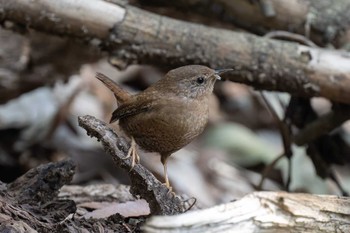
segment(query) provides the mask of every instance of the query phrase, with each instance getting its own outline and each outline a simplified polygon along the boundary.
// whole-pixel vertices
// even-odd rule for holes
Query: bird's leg
[[[163,163],[164,169],[165,182],[167,189],[168,187],[171,191],[172,187],[170,185],[169,178],[168,180],[167,167],[167,163],[165,163],[164,165]]]
[[[163,165],[164,170],[165,184],[166,186],[169,190],[169,192],[172,192],[172,187],[170,185],[169,178],[168,180],[167,167],[167,162],[169,155],[161,155],[161,161]]]
[[[136,143],[133,137],[131,137],[131,145],[128,152],[127,156],[122,159],[127,159],[131,157],[132,158],[131,171],[137,162],[138,163],[140,160],[140,158],[137,152]]]

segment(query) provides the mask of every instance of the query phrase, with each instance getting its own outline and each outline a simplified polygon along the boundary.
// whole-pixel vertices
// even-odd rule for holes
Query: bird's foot
[[[163,185],[165,185],[168,189],[167,196],[169,196],[173,197],[173,198],[177,196],[175,192],[174,192],[172,187],[171,187],[169,183],[163,183]]]
[[[194,197],[190,197],[192,198],[189,198],[183,201],[184,207],[185,207],[185,211],[183,212],[186,212],[192,209],[195,205],[197,201],[198,200]],[[191,202],[192,200],[192,204]]]
[[[136,147],[136,143],[134,139],[135,138],[132,138],[131,145],[128,152],[127,156],[123,158],[124,160],[127,159],[132,158],[131,168],[130,171],[134,168],[135,164],[139,163],[140,159],[140,158],[137,152]]]

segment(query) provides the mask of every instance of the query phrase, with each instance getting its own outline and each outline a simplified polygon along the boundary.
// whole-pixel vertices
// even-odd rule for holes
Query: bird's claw
[[[122,158],[124,160],[131,158],[130,157],[132,158],[131,165],[131,169],[128,171],[132,171],[135,165],[140,162],[140,158],[137,152],[136,148],[136,144],[134,139],[132,138],[131,146],[130,147],[128,153],[126,157]]]

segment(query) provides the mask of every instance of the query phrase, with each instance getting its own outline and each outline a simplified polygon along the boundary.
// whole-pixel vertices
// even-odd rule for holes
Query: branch
[[[180,0],[176,1],[158,0],[155,2],[183,9],[190,9],[203,15],[213,17],[214,14],[223,21],[229,22],[254,32],[262,34],[266,33],[271,30],[277,30],[292,31],[308,37],[320,44],[326,45],[331,43],[337,46],[349,43],[350,39],[349,35],[350,29],[349,11],[350,3],[348,0],[340,0],[332,2],[328,0],[259,0],[255,1],[247,0],[237,0],[233,1],[229,0],[194,1]],[[140,3],[147,5],[154,3],[154,0],[144,0]]]
[[[58,1],[44,0],[35,1],[27,0],[13,0],[15,1],[0,0],[0,7],[2,10],[0,14],[0,19],[4,20],[12,20],[22,25],[28,26],[41,31],[49,32],[53,34],[69,35],[84,38],[96,37],[97,38],[106,38],[108,35],[108,29],[113,27],[114,24],[120,22],[124,17],[125,11],[122,7],[99,0],[88,1],[80,0],[62,0]]]
[[[349,219],[350,211],[350,199],[333,196],[304,194],[291,194],[283,192],[255,192],[244,197],[237,201],[207,209],[195,211],[175,216],[155,217],[151,217],[143,227],[144,231],[150,233],[161,232],[165,233],[176,232],[273,232],[334,232],[336,228],[340,232],[350,232],[350,223]]]
[[[349,42],[350,22],[348,17],[350,4],[348,0],[339,0],[335,2],[331,2],[328,0],[306,0],[302,1],[294,0],[278,0],[258,1],[252,2],[245,0],[229,1],[231,0],[214,0],[214,2],[221,4],[228,14],[234,16],[234,19],[248,28],[252,28],[256,31],[264,28],[266,32],[270,28],[277,30],[292,30],[306,36],[311,38],[321,44],[332,43],[336,45],[343,44]],[[262,6],[259,10],[259,2],[262,5],[267,5],[276,13],[271,17],[267,17],[262,10]]]
[[[167,65],[177,66],[187,64],[206,64],[213,68],[222,67],[233,67],[237,70],[236,74],[229,76],[230,80],[248,84],[260,89],[283,91],[304,96],[322,96],[336,101],[350,104],[350,53],[316,48],[312,48],[295,43],[279,41],[243,33],[209,27],[173,19],[152,13],[129,6],[117,5],[99,0],[90,0],[88,4],[81,0],[64,0],[54,4],[51,0],[38,0],[34,2],[27,0],[0,0],[0,19],[8,20],[40,30],[57,34],[83,38],[97,38],[103,41],[103,45],[115,56],[116,64],[123,66],[136,62],[141,63],[154,64],[158,66]],[[94,20],[87,20],[89,17]]]
[[[130,192],[137,198],[138,196],[144,199],[148,202],[152,214],[165,215],[171,215],[181,213],[185,210],[182,201],[177,197],[169,198],[169,189],[155,178],[153,174],[146,169],[140,164],[136,164],[131,171],[131,163],[130,159],[123,159],[126,157],[129,147],[130,147],[123,138],[121,138],[103,122],[91,116],[87,116],[78,117],[79,125],[86,130],[88,135],[95,137],[101,142],[106,153],[110,154],[115,164],[129,173],[131,184]]]
[[[341,105],[341,107],[335,109],[329,113],[319,117],[319,118],[308,124],[296,135],[294,136],[293,140],[296,145],[301,146],[312,142],[321,136],[331,132],[331,131],[340,126],[346,121],[350,119],[350,107],[348,106]]]

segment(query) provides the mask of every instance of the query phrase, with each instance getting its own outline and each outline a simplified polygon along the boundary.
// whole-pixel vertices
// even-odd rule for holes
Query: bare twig
[[[271,105],[268,100],[265,96],[263,92],[260,92],[262,98],[268,110],[277,124],[278,128],[280,132],[283,144],[284,152],[279,156],[270,164],[263,171],[261,180],[258,186],[258,190],[261,190],[264,181],[267,175],[279,160],[285,156],[287,157],[288,161],[288,174],[287,181],[285,186],[287,191],[289,190],[289,186],[291,181],[291,158],[292,154],[291,145],[291,134],[290,129],[288,125],[285,120],[286,119],[281,120],[274,109]]]
[[[349,106],[336,103],[333,103],[332,109],[332,113],[324,115],[323,117],[319,117],[312,107],[309,99],[293,96],[292,97],[287,108],[286,116],[289,122],[300,129],[300,133],[296,136],[294,138],[295,143],[307,146],[307,155],[309,156],[313,163],[318,176],[324,179],[329,178],[333,180],[343,194],[347,194],[343,187],[340,184],[335,175],[331,165],[334,164],[343,165],[349,163],[350,159],[349,154],[350,149],[346,142],[341,135],[341,131],[330,133],[331,131],[340,125],[349,113]]]
[[[272,38],[285,39],[289,41],[293,41],[299,43],[312,47],[318,47],[316,44],[306,37],[302,35],[289,32],[285,31],[272,31],[268,33],[263,36],[267,38]]]
[[[284,158],[285,154],[283,153],[277,157],[269,164],[265,167],[261,175],[261,179],[257,187],[257,190],[262,190],[263,184],[265,180],[266,179],[268,174],[271,172],[272,168],[274,168],[278,161],[280,161],[280,159]]]

